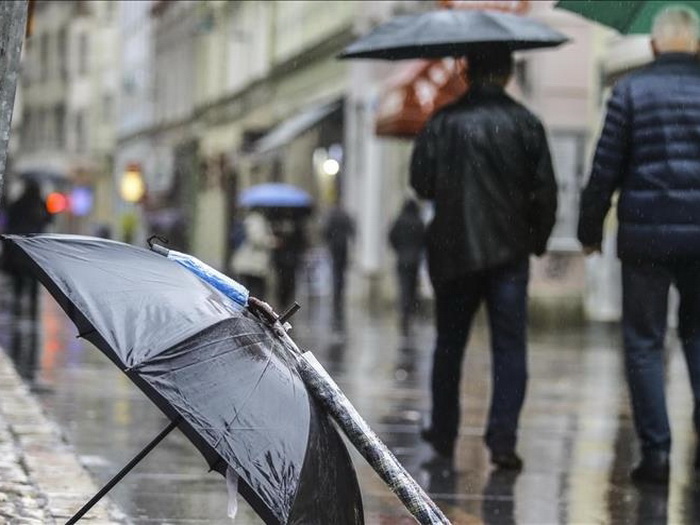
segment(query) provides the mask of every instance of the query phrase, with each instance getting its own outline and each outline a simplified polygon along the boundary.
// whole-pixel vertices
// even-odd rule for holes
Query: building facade
[[[113,189],[111,179],[117,80],[116,55],[117,43],[116,16],[117,4],[109,1],[86,2],[82,1],[50,2],[37,2],[34,19],[34,33],[26,40],[21,77],[22,121],[20,145],[13,159],[13,173],[18,177],[27,172],[48,174],[47,183],[63,180],[62,189],[69,191],[79,187],[87,197],[84,205],[74,208],[70,215],[61,218],[66,229],[88,233],[95,224],[111,219]]]

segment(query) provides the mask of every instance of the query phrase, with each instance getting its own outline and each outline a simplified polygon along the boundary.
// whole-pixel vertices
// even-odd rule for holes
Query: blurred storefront
[[[229,4],[212,4],[200,9],[198,16],[207,22],[195,41],[202,74],[197,75],[193,128],[199,141],[202,164],[209,175],[199,190],[196,229],[209,235],[196,235],[195,252],[221,268],[226,266],[238,191],[254,184],[276,181],[294,184],[311,194],[317,204],[315,212],[320,214],[335,198],[343,176],[343,97],[346,82],[344,64],[334,60],[334,54],[351,40],[351,22],[358,4],[353,2],[334,2],[335,9],[318,9],[315,2],[246,2]],[[204,74],[212,60],[220,69],[219,74]],[[211,211],[220,210],[217,218]]]

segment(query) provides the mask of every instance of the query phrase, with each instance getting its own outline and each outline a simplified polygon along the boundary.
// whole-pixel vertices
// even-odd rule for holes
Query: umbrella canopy
[[[615,0],[611,1],[591,0],[560,0],[555,6],[581,15],[591,20],[613,28],[625,34],[643,34],[650,33],[654,18],[659,10],[670,5],[684,5],[693,9],[700,15],[700,1],[683,1],[679,2],[666,0],[658,1],[645,1]]]
[[[282,208],[310,208],[313,204],[313,199],[307,192],[293,185],[282,183],[268,183],[253,186],[248,188],[241,192],[238,202],[240,206],[247,207]]]
[[[240,476],[239,491],[266,523],[363,523],[361,494],[347,450],[328,417],[308,393],[287,351],[269,328],[254,315],[174,261],[150,251],[109,240],[67,235],[4,236],[6,248],[23,258],[76,325],[81,336],[89,340],[106,355],[174,422],[204,456],[210,467],[224,475],[229,465]]]
[[[338,58],[368,58],[394,60],[422,58],[436,58],[452,56],[464,56],[469,50],[498,42],[512,50],[520,50],[551,47],[557,46],[569,40],[566,36],[532,19],[513,14],[481,10],[440,10],[420,14],[399,16],[380,26],[344,49]]]

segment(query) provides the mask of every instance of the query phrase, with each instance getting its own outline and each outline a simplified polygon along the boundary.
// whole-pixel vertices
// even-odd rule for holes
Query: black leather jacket
[[[556,218],[557,190],[548,146],[543,126],[534,115],[496,86],[474,86],[462,99],[444,108],[431,118],[416,140],[411,163],[411,184],[421,198],[434,200],[435,216],[428,230],[428,259],[432,282],[449,281],[466,273],[495,267],[533,254],[540,255],[544,252]]]

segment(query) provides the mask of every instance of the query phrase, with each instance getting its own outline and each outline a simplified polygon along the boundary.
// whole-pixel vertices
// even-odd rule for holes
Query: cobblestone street
[[[37,524],[64,523],[85,502],[85,495],[96,492],[97,488],[88,472],[78,460],[75,450],[64,440],[60,428],[44,414],[41,406],[16,372],[12,363],[4,353],[0,353],[0,455],[0,522],[11,524]],[[87,522],[105,524],[126,523],[126,518],[106,499],[92,511]]]

